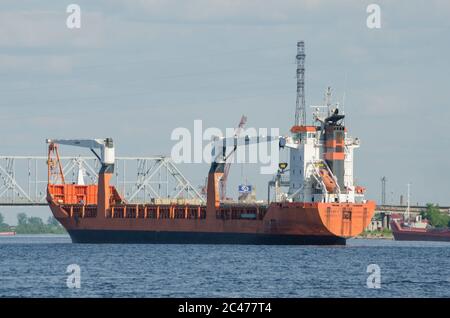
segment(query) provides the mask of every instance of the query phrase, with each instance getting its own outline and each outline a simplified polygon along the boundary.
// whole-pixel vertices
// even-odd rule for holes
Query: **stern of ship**
[[[353,203],[325,203],[293,202],[272,203],[264,219],[264,231],[273,235],[285,235],[296,236],[312,243],[310,244],[340,245],[344,245],[346,239],[360,235],[370,223],[375,211],[375,202],[371,201],[359,204]]]

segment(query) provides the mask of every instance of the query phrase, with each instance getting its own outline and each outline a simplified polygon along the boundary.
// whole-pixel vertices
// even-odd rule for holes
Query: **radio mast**
[[[305,126],[306,124],[306,118],[305,99],[304,84],[305,80],[304,75],[305,77],[305,52],[304,41],[299,41],[301,42],[297,42],[297,53],[296,57],[297,65],[297,93],[296,104],[295,121],[295,125],[298,126],[300,125]]]

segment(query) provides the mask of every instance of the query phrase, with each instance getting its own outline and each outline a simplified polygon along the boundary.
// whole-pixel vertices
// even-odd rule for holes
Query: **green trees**
[[[54,217],[49,217],[46,224],[42,219],[38,217],[29,217],[24,213],[19,213],[17,216],[17,225],[14,230],[18,234],[64,234],[67,232],[65,230]],[[0,212],[0,231],[11,231],[11,228],[8,224],[4,223],[4,217]]]
[[[66,234],[66,232],[65,230],[57,220],[52,216],[51,216],[47,219],[47,223],[46,225],[49,232],[49,233],[56,234]]]
[[[4,218],[2,214],[0,212],[0,232],[5,232],[10,231],[10,228],[8,224],[4,223]]]
[[[66,233],[63,227],[59,224],[57,220],[52,217],[48,217],[47,223],[44,223],[42,219],[38,217],[29,217],[24,213],[17,214],[18,224],[16,228],[16,233],[21,234],[62,234]]]
[[[20,213],[17,215],[18,223],[18,224],[16,228],[16,233],[21,234],[32,234],[47,233],[45,225],[40,217],[29,217],[24,213]]]
[[[439,206],[434,204],[429,203],[428,202],[426,211],[421,212],[421,214],[422,218],[427,219],[430,223],[433,226],[439,228],[446,227],[450,226],[450,216],[447,214],[441,213],[439,209]]]
[[[17,215],[18,225],[26,225],[27,223],[27,217],[25,213],[20,213]]]

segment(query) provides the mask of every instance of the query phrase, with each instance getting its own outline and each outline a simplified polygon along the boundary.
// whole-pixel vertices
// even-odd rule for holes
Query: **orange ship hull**
[[[114,200],[120,201],[115,187],[111,187],[111,204],[108,209],[99,209],[96,200],[97,185],[84,186],[74,185],[49,185],[47,199],[52,212],[57,219],[66,229],[74,242],[83,243],[167,243],[184,244],[188,243],[221,244],[301,244],[324,245],[344,245],[347,238],[360,234],[370,222],[375,209],[375,203],[371,201],[359,204],[351,203],[272,203],[268,205],[248,204],[222,204],[218,207],[202,205],[156,204],[116,204]],[[84,198],[82,203],[77,203],[80,197]]]

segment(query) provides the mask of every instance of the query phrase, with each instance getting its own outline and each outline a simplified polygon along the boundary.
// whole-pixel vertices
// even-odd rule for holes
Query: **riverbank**
[[[363,232],[359,235],[354,238],[356,239],[378,239],[391,240],[395,239],[393,237],[392,231],[387,229],[383,229],[385,230],[365,231]]]

